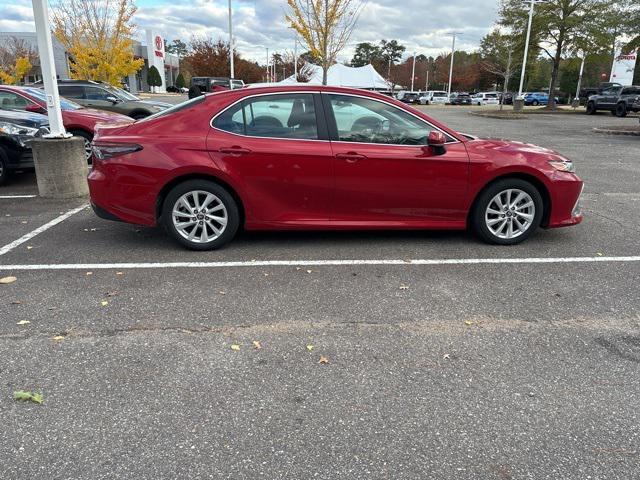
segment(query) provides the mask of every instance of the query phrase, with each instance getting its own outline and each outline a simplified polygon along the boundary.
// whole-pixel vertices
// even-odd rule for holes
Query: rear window
[[[204,94],[194,98],[178,104],[174,106],[139,120],[136,122],[142,122],[150,120],[171,114],[187,109],[194,107],[200,103],[204,102],[205,98]]]

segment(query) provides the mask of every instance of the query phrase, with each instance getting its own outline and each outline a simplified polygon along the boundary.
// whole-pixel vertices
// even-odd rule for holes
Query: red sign
[[[164,57],[163,50],[164,45],[163,40],[161,36],[156,36],[154,41],[155,45],[155,56],[162,58]]]

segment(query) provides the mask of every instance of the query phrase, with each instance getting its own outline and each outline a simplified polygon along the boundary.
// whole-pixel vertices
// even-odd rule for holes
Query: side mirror
[[[34,113],[46,114],[47,110],[43,107],[38,104],[34,103],[29,103],[25,108],[26,111]]]
[[[444,133],[434,130],[429,133],[428,138],[427,144],[432,150],[436,155],[443,155],[446,151],[445,147],[446,139]]]
[[[108,96],[107,95],[106,100],[112,102],[113,104],[118,103],[118,99],[114,96]]]

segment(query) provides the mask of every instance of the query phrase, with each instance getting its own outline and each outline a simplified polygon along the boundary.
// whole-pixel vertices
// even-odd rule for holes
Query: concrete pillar
[[[513,103],[513,108],[515,112],[520,112],[523,110],[524,104],[524,99],[520,98],[514,98]]]
[[[33,152],[39,195],[45,198],[63,199],[87,196],[89,192],[87,178],[88,168],[84,148],[84,140],[79,137],[48,139],[36,138],[30,142]]]

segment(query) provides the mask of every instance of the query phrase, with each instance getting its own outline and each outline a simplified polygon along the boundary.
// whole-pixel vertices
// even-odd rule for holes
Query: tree
[[[399,44],[397,40],[392,40],[388,41],[384,39],[380,41],[381,56],[385,61],[389,61],[389,60],[393,63],[397,63],[402,57],[402,56],[406,50],[406,47],[400,44]]]
[[[503,83],[503,93],[500,104],[500,110],[503,110],[503,103],[505,95],[508,91],[509,80],[513,75],[513,38],[509,35],[502,34],[497,28],[481,39],[480,47],[480,54],[482,58],[481,66],[486,71],[500,78]]]
[[[122,78],[138,71],[144,64],[144,60],[133,58],[133,27],[132,18],[137,9],[131,0],[60,0],[53,7],[53,22],[55,35],[68,51],[72,78],[98,80],[119,85]]]
[[[382,53],[381,48],[376,45],[366,42],[357,44],[354,55],[350,63],[352,67],[361,67],[372,63],[377,60],[381,59]]]
[[[17,84],[32,70],[32,64],[37,58],[37,54],[24,41],[14,37],[9,37],[6,41],[4,45],[0,46],[0,83],[9,84]]]
[[[177,55],[179,59],[186,56],[188,52],[188,48],[186,43],[179,39],[174,39],[171,43],[167,43],[165,39],[165,52],[170,53]]]
[[[148,85],[151,87],[151,91],[155,93],[155,87],[162,86],[162,79],[158,70],[155,66],[151,66],[148,70],[147,81]]]
[[[313,55],[320,59],[323,72],[323,85],[327,84],[327,72],[330,66],[334,64],[338,54],[344,47],[348,41],[356,24],[360,12],[363,5],[361,0],[287,0],[289,8],[285,17],[289,24],[302,38]]]
[[[186,85],[185,79],[183,74],[181,73],[179,73],[176,78],[175,85],[178,88],[184,88]]]
[[[531,35],[531,42],[551,59],[552,63],[549,101],[548,106],[555,109],[555,90],[558,80],[560,64],[564,54],[575,49],[580,39],[588,37],[595,43],[601,45],[611,45],[611,39],[607,21],[610,22],[609,11],[616,2],[612,0],[548,0],[542,3],[535,3],[535,15]],[[524,37],[526,33],[529,6],[519,0],[502,0],[500,11],[500,24],[511,29],[515,35]]]

